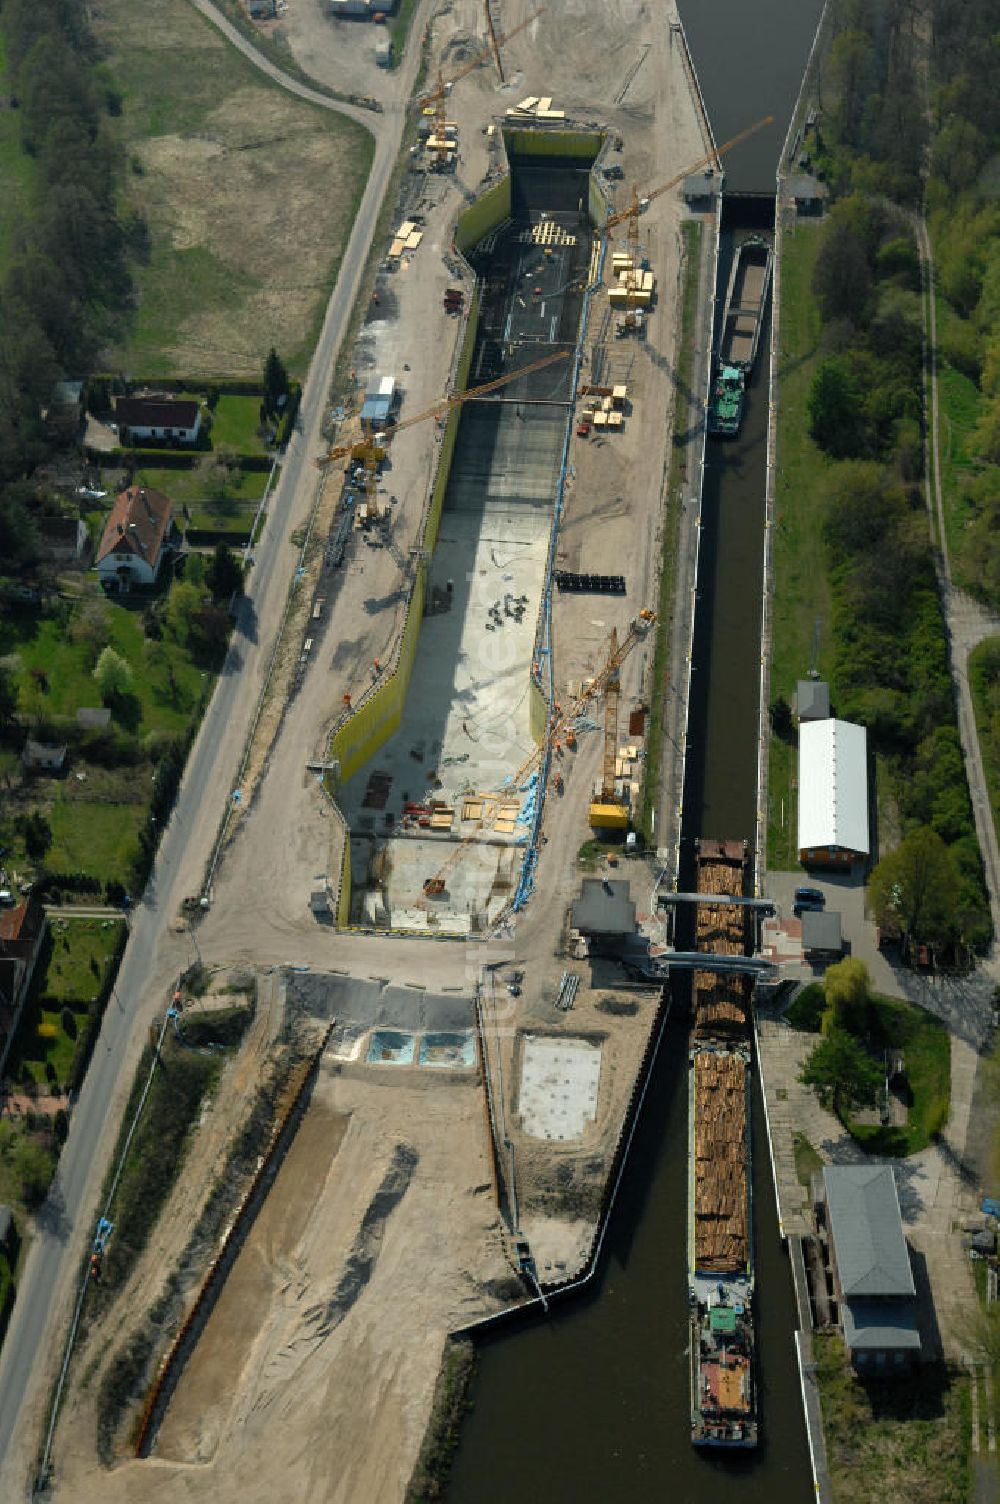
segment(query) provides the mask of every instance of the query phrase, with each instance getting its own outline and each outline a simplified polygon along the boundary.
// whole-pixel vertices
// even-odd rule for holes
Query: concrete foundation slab
[[[519,1108],[525,1133],[533,1137],[550,1140],[568,1140],[581,1137],[588,1123],[595,1122],[602,1055],[602,1046],[580,1039],[540,1037],[525,1035],[519,1095]]]

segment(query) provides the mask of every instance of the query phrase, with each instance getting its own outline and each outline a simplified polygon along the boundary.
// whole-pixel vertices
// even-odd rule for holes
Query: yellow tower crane
[[[724,155],[773,121],[774,117],[769,115],[757,121],[720,146],[714,149],[686,167],[669,180],[641,196],[637,187],[633,187],[631,200],[625,208],[609,217],[600,229],[606,238],[618,225],[626,224],[626,246],[631,250],[634,260],[638,260],[639,235],[638,224],[639,218],[654,200],[674,188],[685,178],[705,167],[716,163]],[[625,329],[634,329],[636,325],[636,267],[627,273]]]
[[[465,854],[471,844],[493,825],[505,800],[511,800],[529,776],[540,767],[546,750],[557,745],[565,738],[569,745],[574,722],[603,694],[607,695],[610,687],[615,703],[615,723],[617,723],[617,703],[620,692],[620,668],[633,647],[645,637],[656,619],[656,612],[644,607],[630,625],[626,637],[619,643],[616,629],[612,632],[607,659],[604,666],[569,707],[553,716],[542,743],[533,749],[507,783],[505,791],[489,795],[489,806],[476,828],[452,847],[445,861],[423,884],[424,900],[442,896],[446,890],[448,875]],[[625,818],[616,828],[627,826],[627,813],[615,802],[614,777],[615,758],[612,754],[611,764],[610,802],[596,801],[591,805],[591,823],[595,824],[594,811],[606,807],[617,815],[621,808]],[[607,743],[606,739],[604,781],[607,781]]]
[[[320,469],[340,459],[349,458],[364,465],[368,522],[376,523],[381,519],[377,501],[377,481],[379,467],[386,455],[386,444],[396,433],[432,418],[441,418],[453,408],[498,389],[517,378],[531,374],[569,358],[571,350],[560,350],[471,389],[446,395],[431,406],[377,433],[361,436],[334,446],[314,461]]]
[[[487,17],[490,42],[446,81],[439,70],[435,87],[417,99],[417,106],[425,113],[432,107],[434,114],[434,130],[427,147],[434,153],[436,169],[440,171],[447,169],[454,144],[449,141],[446,102],[455,84],[479,67],[490,55],[494,58],[502,83],[504,79],[500,58],[500,48],[526,28],[543,13],[544,6],[539,6],[527,18],[505,33],[497,35],[493,26],[487,1]]]

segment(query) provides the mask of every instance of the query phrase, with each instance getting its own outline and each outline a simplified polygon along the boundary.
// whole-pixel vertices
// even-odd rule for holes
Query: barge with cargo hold
[[[696,1446],[753,1448],[758,1440],[754,1346],[751,1175],[750,980],[746,972],[694,971],[693,1018],[689,1057],[689,1221],[688,1225],[690,1340],[691,1437]],[[746,897],[749,861],[746,843],[701,840],[697,857],[696,949],[715,955],[739,956],[751,953],[751,909],[742,905],[710,902],[714,894],[721,899]]]
[[[741,425],[746,385],[756,359],[771,280],[772,248],[762,236],[753,235],[741,242],[736,249],[728,285],[718,350],[718,358],[708,416],[709,433],[719,437],[737,437]]]

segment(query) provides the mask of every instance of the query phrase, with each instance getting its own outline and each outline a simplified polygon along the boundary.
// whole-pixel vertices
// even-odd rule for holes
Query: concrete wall
[[[510,215],[511,203],[511,183],[509,174],[487,191],[460,217],[455,230],[454,240],[456,249],[465,256],[481,239]]]
[[[426,590],[426,564],[419,563],[403,627],[395,667],[337,730],[331,739],[328,757],[340,764],[339,781],[343,784],[370,758],[399,727],[420,631]]]
[[[433,553],[437,541],[444,499],[450,474],[450,470],[461,417],[461,408],[453,408],[446,418],[435,478],[431,492],[421,546]],[[467,384],[477,333],[480,304],[480,293],[478,284],[471,298],[465,334],[455,370],[454,386],[457,391],[464,390]]]
[[[513,156],[542,158],[546,157],[575,158],[591,161],[596,158],[604,142],[605,134],[598,131],[533,129],[504,125],[502,133],[508,160]]]

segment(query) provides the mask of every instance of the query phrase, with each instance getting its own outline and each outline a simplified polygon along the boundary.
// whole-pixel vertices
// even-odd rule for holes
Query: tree
[[[844,1115],[854,1108],[875,1105],[882,1081],[882,1068],[849,1033],[842,1029],[835,1028],[814,1047],[804,1064],[799,1078],[802,1083],[813,1086],[822,1105],[831,1110],[843,1121]]]
[[[53,1156],[36,1138],[26,1136],[21,1138],[14,1152],[13,1165],[16,1176],[20,1182],[23,1198],[29,1208],[37,1207],[43,1201],[54,1172],[55,1165]]]
[[[243,574],[239,561],[224,543],[218,543],[205,575],[205,581],[215,599],[227,599],[241,590]]]
[[[835,357],[821,362],[813,378],[807,404],[811,436],[817,444],[834,458],[842,459],[860,455],[864,446],[863,402],[847,357]]]
[[[794,739],[794,725],[791,707],[786,697],[780,695],[772,704],[770,708],[770,715],[772,732],[780,740],[791,743]]]
[[[62,1029],[70,1040],[76,1040],[78,1033],[78,1027],[76,1017],[72,1009],[65,1005],[61,1011],[60,1018]]]
[[[0,665],[0,725],[8,725],[16,715],[18,706],[18,697],[17,688],[12,673]]]
[[[52,832],[49,823],[39,811],[32,811],[24,820],[22,829],[26,853],[34,861],[41,861],[52,845]]]
[[[221,446],[212,452],[204,456],[198,461],[197,470],[199,480],[207,497],[217,502],[228,501],[232,492],[238,457],[235,452],[226,446]]]
[[[265,363],[263,376],[264,394],[263,406],[267,415],[272,416],[277,413],[281,404],[279,399],[287,397],[289,390],[289,380],[287,371],[275,348],[272,346]]]
[[[858,958],[846,957],[828,968],[823,981],[826,1009],[823,1020],[823,1033],[828,1034],[839,1028],[855,1034],[864,1030],[870,991],[870,979],[867,966]]]
[[[927,825],[912,830],[897,848],[882,859],[873,871],[870,879],[869,898],[877,921],[881,926],[901,929],[904,944],[942,942],[953,937],[958,926],[959,875],[954,857],[937,832]]]
[[[176,641],[186,646],[191,636],[193,623],[196,615],[205,603],[206,593],[203,589],[187,580],[177,580],[171,586],[168,597],[165,615],[167,628]]]
[[[132,692],[133,685],[132,671],[127,661],[113,647],[107,646],[100,652],[93,674],[106,704],[119,701]]]
[[[69,631],[70,638],[75,643],[84,647],[91,664],[95,664],[102,649],[109,644],[111,629],[109,610],[105,602],[97,600],[90,600],[73,617]]]

